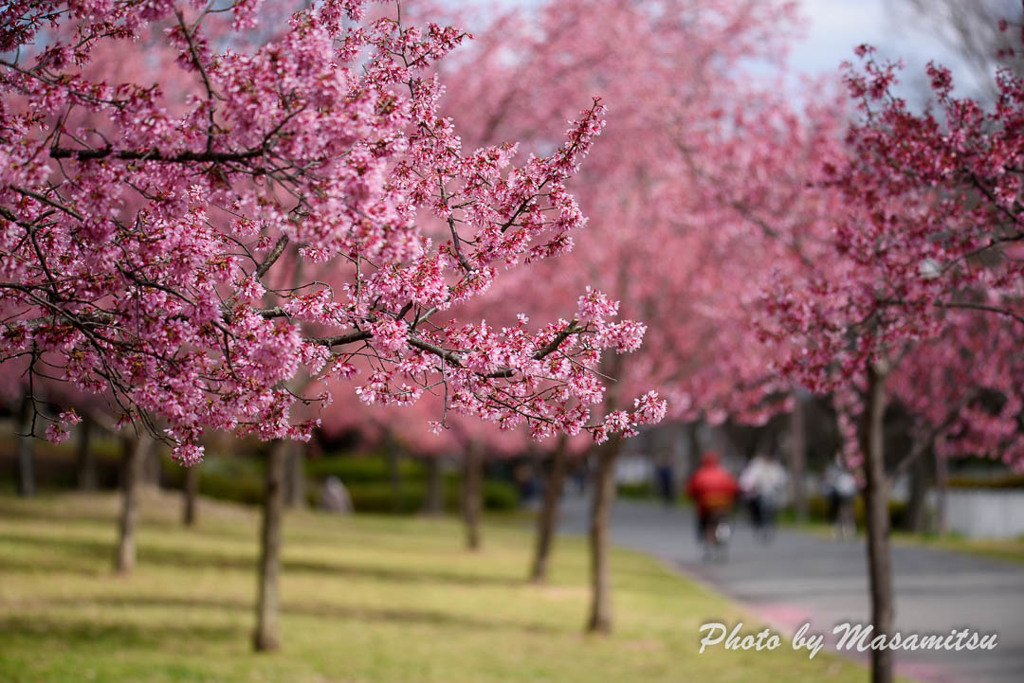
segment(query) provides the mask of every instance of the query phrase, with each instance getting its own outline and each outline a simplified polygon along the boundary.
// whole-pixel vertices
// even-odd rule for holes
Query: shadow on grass
[[[526,581],[517,578],[461,573],[456,571],[420,568],[371,565],[356,565],[317,559],[286,559],[282,563],[285,574],[315,574],[331,577],[364,579],[389,583],[412,584],[438,583],[456,585],[511,587],[523,585]],[[0,543],[9,542],[16,545],[30,546],[47,551],[42,557],[20,557],[14,552],[0,553],[0,571],[63,571],[94,574],[98,572],[96,561],[113,561],[115,545],[102,540],[57,538],[6,533],[0,535]],[[155,566],[187,569],[212,568],[216,569],[250,571],[255,569],[257,559],[254,546],[251,553],[231,553],[192,549],[148,547],[143,542],[138,549],[138,563],[140,567]]]
[[[55,617],[42,614],[34,614],[30,616],[0,616],[0,642],[16,643],[20,646],[27,646],[38,652],[108,643],[116,643],[119,648],[157,648],[169,641],[228,642],[246,636],[245,629],[235,626],[217,626],[165,623],[160,624],[102,623],[78,617]]]
[[[525,585],[525,579],[496,576],[460,573],[455,571],[409,567],[404,567],[353,565],[323,560],[291,560],[285,559],[283,563],[284,571],[291,573],[310,573],[331,576],[368,579],[389,583],[438,583],[465,586],[515,587]]]
[[[76,526],[100,523],[113,524],[116,519],[116,513],[112,514],[95,511],[79,511],[73,516],[57,508],[23,505],[21,499],[0,497],[0,515],[5,518],[23,520],[38,520],[50,522],[58,522]]]
[[[10,499],[0,495],[0,517],[15,520],[41,521],[59,524],[69,528],[85,528],[100,525],[110,528],[116,527],[118,516],[116,511],[103,511],[88,509],[76,509],[72,512],[56,507],[31,507],[19,504],[21,499]],[[246,528],[232,528],[232,526],[218,524],[215,519],[212,527],[201,520],[198,526],[188,529],[177,519],[150,519],[143,510],[142,528],[174,533],[188,533],[199,537],[216,538],[229,538],[233,540],[248,540],[253,538],[256,532],[257,524],[256,520],[246,520]]]
[[[561,632],[550,625],[513,620],[481,617],[433,609],[376,607],[341,605],[318,602],[283,601],[281,609],[283,615],[309,617],[326,620],[402,624],[413,624],[468,631],[490,630],[553,634]],[[152,637],[147,628],[128,625],[90,624],[82,621],[42,617],[38,619],[0,619],[0,635],[21,635],[48,632],[49,624],[59,624],[55,629],[71,631],[70,637],[79,641],[116,638],[132,645],[148,644],[173,633],[192,633],[195,629],[187,626],[155,628]],[[174,611],[205,610],[252,613],[256,607],[253,600],[224,597],[132,596],[118,595],[91,597],[85,600],[58,598],[39,601],[41,607],[94,606],[117,609]],[[234,638],[240,633],[238,628],[209,628],[211,637]],[[199,627],[201,636],[207,627]]]
[[[15,549],[0,553],[0,573],[25,572],[29,573],[56,572],[95,576],[103,574],[105,570],[96,563],[105,559],[112,568],[114,557],[114,545],[107,543],[84,539],[53,538],[0,534],[0,544],[9,543],[15,546],[27,546],[44,552],[34,552],[27,555],[19,554]]]

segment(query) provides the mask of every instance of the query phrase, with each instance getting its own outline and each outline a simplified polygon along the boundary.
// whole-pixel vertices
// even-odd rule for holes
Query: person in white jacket
[[[774,534],[777,509],[785,502],[788,480],[788,474],[773,454],[757,454],[750,462],[739,478],[739,484],[746,498],[755,534],[768,543]]]

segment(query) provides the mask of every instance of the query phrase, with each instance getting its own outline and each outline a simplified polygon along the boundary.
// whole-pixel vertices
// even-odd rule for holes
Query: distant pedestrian
[[[773,454],[757,454],[750,462],[740,477],[739,482],[747,503],[755,533],[764,541],[770,541],[774,534],[777,511],[785,499],[789,476]]]
[[[675,471],[671,460],[667,457],[661,457],[657,463],[655,470],[656,487],[658,495],[667,507],[671,507],[675,505],[676,499],[676,493]]]
[[[325,481],[321,498],[321,508],[326,511],[341,514],[348,514],[353,511],[353,507],[350,495],[347,489],[339,478],[334,475],[330,475]]]
[[[538,495],[539,486],[537,482],[534,469],[530,462],[522,461],[513,469],[513,476],[519,495],[520,503],[524,504],[529,503]]]
[[[824,493],[829,504],[829,520],[832,527],[832,535],[843,538],[854,535],[856,528],[854,510],[854,501],[859,489],[858,483],[855,477],[844,465],[838,455],[834,461],[826,470],[824,480]]]

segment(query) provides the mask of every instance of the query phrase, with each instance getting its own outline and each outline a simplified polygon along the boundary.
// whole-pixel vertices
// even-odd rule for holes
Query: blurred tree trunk
[[[797,520],[801,522],[806,522],[808,514],[808,505],[806,492],[805,479],[807,441],[806,434],[806,413],[801,390],[797,389],[793,391],[793,409],[790,422],[790,471],[792,484],[793,502]]]
[[[183,524],[188,527],[192,527],[196,524],[197,518],[198,491],[199,487],[200,465],[197,464],[186,468],[184,473],[183,490]]]
[[[427,457],[426,461],[427,487],[423,513],[429,516],[437,516],[442,514],[444,502],[444,485],[441,464],[439,457]]]
[[[16,446],[17,456],[17,469],[18,473],[17,486],[18,495],[22,497],[33,497],[36,493],[36,487],[34,441],[31,435],[34,421],[34,404],[31,396],[27,395],[23,398],[20,408],[18,433]]]
[[[462,484],[462,511],[466,534],[467,547],[471,550],[478,550],[481,545],[480,520],[483,506],[483,448],[479,441],[472,440],[465,451]]]
[[[562,435],[553,453],[550,470],[547,477],[542,506],[538,518],[535,551],[530,577],[532,583],[546,583],[548,576],[548,563],[554,536],[557,526],[559,505],[562,498],[567,469],[567,459],[568,441],[566,435]]]
[[[256,651],[273,651],[280,648],[279,627],[279,592],[280,556],[284,502],[284,483],[288,443],[284,440],[275,440],[270,445],[267,456],[260,547],[257,611],[257,624],[254,634],[254,647]]]
[[[938,454],[936,449],[934,453],[936,476],[936,519],[935,521],[937,533],[945,536],[948,532],[947,505],[948,483],[948,464],[946,458]]]
[[[305,472],[306,452],[306,444],[290,441],[288,444],[286,460],[286,473],[285,506],[291,509],[302,509],[307,507],[307,484]]]
[[[927,494],[930,482],[929,459],[922,457],[917,457],[908,470],[909,480],[909,495],[902,526],[904,530],[913,533],[920,533],[926,531],[927,521]]]
[[[885,471],[884,448],[884,418],[886,398],[886,380],[889,370],[888,365],[880,361],[869,365],[867,403],[864,416],[865,423],[863,432],[866,484],[864,492],[867,526],[868,563],[871,604],[871,620],[874,627],[873,637],[891,634],[894,620],[894,598],[890,551],[888,502],[889,496],[888,480]],[[893,652],[886,648],[871,650],[871,674],[873,683],[893,683]]]
[[[137,560],[136,537],[139,512],[139,487],[141,476],[141,470],[148,454],[153,448],[153,438],[143,430],[136,439],[126,438],[122,440],[123,450],[121,486],[122,497],[119,521],[119,537],[115,559],[115,570],[118,574],[127,575],[133,571]]]
[[[95,424],[89,414],[82,415],[82,421],[78,428],[77,460],[76,465],[78,490],[85,492],[95,491],[98,487],[98,481],[96,457],[92,447],[92,440]]]
[[[598,461],[595,476],[594,497],[590,515],[591,605],[586,631],[593,633],[610,633],[612,629],[611,581],[608,555],[610,546],[610,516],[616,493],[615,470],[615,463],[621,448],[621,436],[615,435],[597,451]]]

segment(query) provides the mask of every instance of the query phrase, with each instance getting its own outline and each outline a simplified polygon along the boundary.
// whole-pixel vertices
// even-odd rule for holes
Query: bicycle
[[[728,556],[728,546],[732,533],[732,529],[730,521],[730,509],[726,508],[710,510],[707,514],[707,520],[705,525],[704,544],[704,561],[726,561]]]

